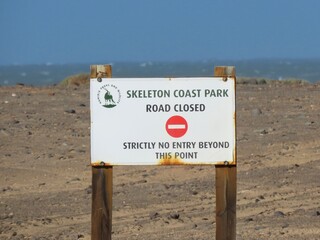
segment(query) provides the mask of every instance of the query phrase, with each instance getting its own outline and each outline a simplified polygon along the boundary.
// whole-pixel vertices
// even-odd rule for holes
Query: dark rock
[[[262,226],[258,226],[254,228],[257,232],[258,231],[265,229],[267,227]]]
[[[261,115],[262,113],[261,109],[257,108],[255,110],[254,108],[251,112],[252,116],[256,117],[257,116]]]
[[[198,193],[195,189],[193,192],[192,190],[192,195],[197,195]]]
[[[52,223],[52,219],[47,217],[48,218],[43,218],[42,217],[41,222],[43,225],[47,225]]]
[[[69,181],[81,181],[81,179],[77,177],[73,178]]]
[[[172,219],[179,219],[180,217],[179,213],[175,212],[174,213],[170,213],[169,217]]]
[[[68,184],[74,182],[81,181],[81,179],[77,177],[76,177],[74,178],[73,178],[70,180],[66,182]],[[70,157],[69,156],[69,158],[70,158]]]
[[[92,185],[91,185],[89,186],[85,189],[85,190],[87,194],[91,194],[92,192]]]
[[[143,183],[147,183],[147,181],[148,180],[145,179],[137,181],[137,184]]]
[[[286,215],[281,211],[275,211],[274,214],[274,216],[279,217],[283,217]]]
[[[67,113],[74,114],[77,112],[73,109],[69,109],[64,111]]]
[[[268,134],[268,131],[264,129],[264,131],[263,129],[260,133],[260,135],[264,135]]]
[[[11,191],[13,191],[13,189],[9,186],[7,187],[2,188],[2,192]]]
[[[159,217],[160,216],[158,212],[151,212],[149,215],[150,219],[153,220]]]

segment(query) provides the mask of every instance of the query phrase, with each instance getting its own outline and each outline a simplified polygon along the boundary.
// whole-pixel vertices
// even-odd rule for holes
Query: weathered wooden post
[[[216,165],[216,229],[216,240],[236,240],[236,193],[237,189],[236,184],[236,164],[232,165]],[[214,72],[215,77],[235,77],[235,68],[227,66],[222,66],[220,67],[215,67]],[[236,159],[236,148],[234,152]]]
[[[100,165],[92,165],[92,205],[91,228],[91,240],[111,240],[112,224],[112,198],[113,190],[112,186],[113,182],[112,180],[113,170],[113,166],[105,166],[104,162],[101,162]],[[112,70],[110,65],[91,65],[91,71],[90,78],[111,78],[112,74]]]

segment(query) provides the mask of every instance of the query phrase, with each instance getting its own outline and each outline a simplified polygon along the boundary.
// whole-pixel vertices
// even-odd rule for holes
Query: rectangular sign
[[[235,78],[226,78],[212,77],[210,78],[114,78],[91,79],[90,88],[91,120],[91,162],[92,166],[107,165],[158,165],[181,164],[236,164],[235,150],[236,146],[235,127]]]

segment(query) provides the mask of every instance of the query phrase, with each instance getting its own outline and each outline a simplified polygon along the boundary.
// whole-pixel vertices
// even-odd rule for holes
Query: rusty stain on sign
[[[181,160],[182,159],[174,158],[163,158],[165,159],[161,159],[159,162],[159,165],[185,165],[186,163]]]

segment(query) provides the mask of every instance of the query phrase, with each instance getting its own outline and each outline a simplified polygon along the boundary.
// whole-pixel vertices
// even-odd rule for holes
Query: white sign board
[[[157,165],[180,164],[235,164],[235,78],[226,79],[213,77],[210,78],[105,78],[101,80],[91,79],[90,88],[91,120],[91,162],[93,166],[102,165]]]

